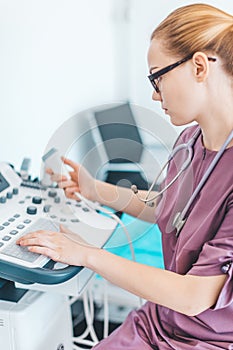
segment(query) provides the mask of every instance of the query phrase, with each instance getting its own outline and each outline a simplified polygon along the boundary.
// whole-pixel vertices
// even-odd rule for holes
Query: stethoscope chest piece
[[[183,219],[181,214],[182,214],[181,212],[177,212],[173,220],[172,226],[176,229],[176,237],[178,237],[186,221],[186,219]]]

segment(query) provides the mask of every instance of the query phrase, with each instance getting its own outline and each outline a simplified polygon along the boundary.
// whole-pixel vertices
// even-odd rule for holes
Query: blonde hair
[[[222,60],[224,68],[229,74],[233,76],[233,16],[213,6],[205,4],[193,4],[178,8],[166,17],[153,32],[151,36],[151,40],[156,39],[162,40],[163,46],[166,51],[175,56],[184,57],[197,51],[202,51],[218,55]]]

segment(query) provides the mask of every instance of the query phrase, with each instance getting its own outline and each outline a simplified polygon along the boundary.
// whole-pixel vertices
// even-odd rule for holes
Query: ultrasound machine
[[[73,329],[70,299],[80,297],[94,275],[89,269],[57,263],[41,255],[29,252],[26,247],[17,246],[16,241],[21,235],[37,230],[47,230],[58,231],[61,223],[72,231],[76,232],[88,242],[98,247],[105,247],[108,242],[113,247],[118,247],[137,238],[148,229],[148,224],[135,219],[127,224],[127,229],[130,233],[129,241],[125,237],[125,230],[118,226],[119,221],[99,209],[98,203],[92,203],[84,198],[78,201],[67,199],[63,191],[45,177],[40,180],[32,180],[28,177],[27,168],[29,159],[25,159],[18,174],[9,163],[0,162],[0,350],[66,350],[77,349],[72,342]],[[122,177],[132,183],[136,182],[142,188],[148,188],[148,183],[144,173],[142,164],[147,163],[154,165],[150,153],[146,151],[129,104],[118,105],[94,110],[85,121],[89,120],[88,132],[84,133],[81,146],[78,144],[75,154],[83,153],[88,164],[84,164],[89,170],[88,165],[94,166],[97,161],[103,166],[100,179],[117,184]],[[55,172],[62,173],[66,170],[52,144],[43,157],[44,167],[51,167]],[[99,154],[94,153],[94,158],[91,158],[94,150],[98,150]]]
[[[43,256],[29,252],[27,248],[16,245],[16,239],[28,232],[40,229],[58,231],[60,224],[64,224],[70,229],[82,235],[89,242],[99,247],[103,246],[115,230],[116,222],[109,217],[101,215],[95,210],[89,207],[81,201],[67,200],[63,191],[53,186],[44,187],[38,182],[25,180],[15,172],[11,165],[1,162],[0,167],[0,309],[0,350],[72,350],[72,324],[69,299],[70,295],[79,296],[93,275],[91,271],[85,268],[70,266],[54,262]]]

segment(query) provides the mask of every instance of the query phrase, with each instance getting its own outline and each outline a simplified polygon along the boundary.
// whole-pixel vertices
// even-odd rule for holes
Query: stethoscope
[[[180,176],[184,171],[191,163],[193,155],[193,147],[197,139],[201,133],[201,129],[199,127],[191,138],[187,143],[181,144],[174,148],[169,157],[167,161],[162,168],[158,175],[154,180],[152,184],[149,189],[145,198],[140,197],[138,193],[138,189],[136,185],[132,185],[131,188],[132,190],[139,200],[150,206],[154,206],[154,201],[164,193]],[[184,225],[187,219],[185,217],[190,207],[197,195],[200,191],[206,181],[229,144],[233,138],[233,129],[215,156],[201,180],[196,188],[182,211],[175,214],[172,226],[176,229],[176,236],[178,237],[180,232]],[[162,190],[158,192],[151,198],[149,198],[152,191],[154,187],[161,175],[165,169],[169,164],[174,157],[182,150],[186,150],[188,154],[186,159],[178,172],[175,176]]]

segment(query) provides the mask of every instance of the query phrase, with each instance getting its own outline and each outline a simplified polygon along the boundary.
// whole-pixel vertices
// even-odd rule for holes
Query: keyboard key
[[[14,216],[15,218],[19,218],[20,216],[20,214],[15,214]]]
[[[26,227],[24,226],[26,225],[20,224],[17,226],[18,229],[22,229]]]
[[[13,230],[9,232],[11,235],[15,235],[20,231],[14,230]]]
[[[6,235],[7,236],[5,236],[1,239],[4,241],[8,241],[12,238],[11,237]]]
[[[8,221],[10,222],[14,222],[15,220],[15,218],[9,218]]]
[[[5,222],[4,221],[3,226],[5,226],[5,227],[10,225],[10,223],[9,222]]]
[[[84,207],[81,209],[85,212],[89,212],[91,210],[89,208],[85,207]]]
[[[78,219],[71,219],[71,222],[74,223],[80,222],[80,220]]]

